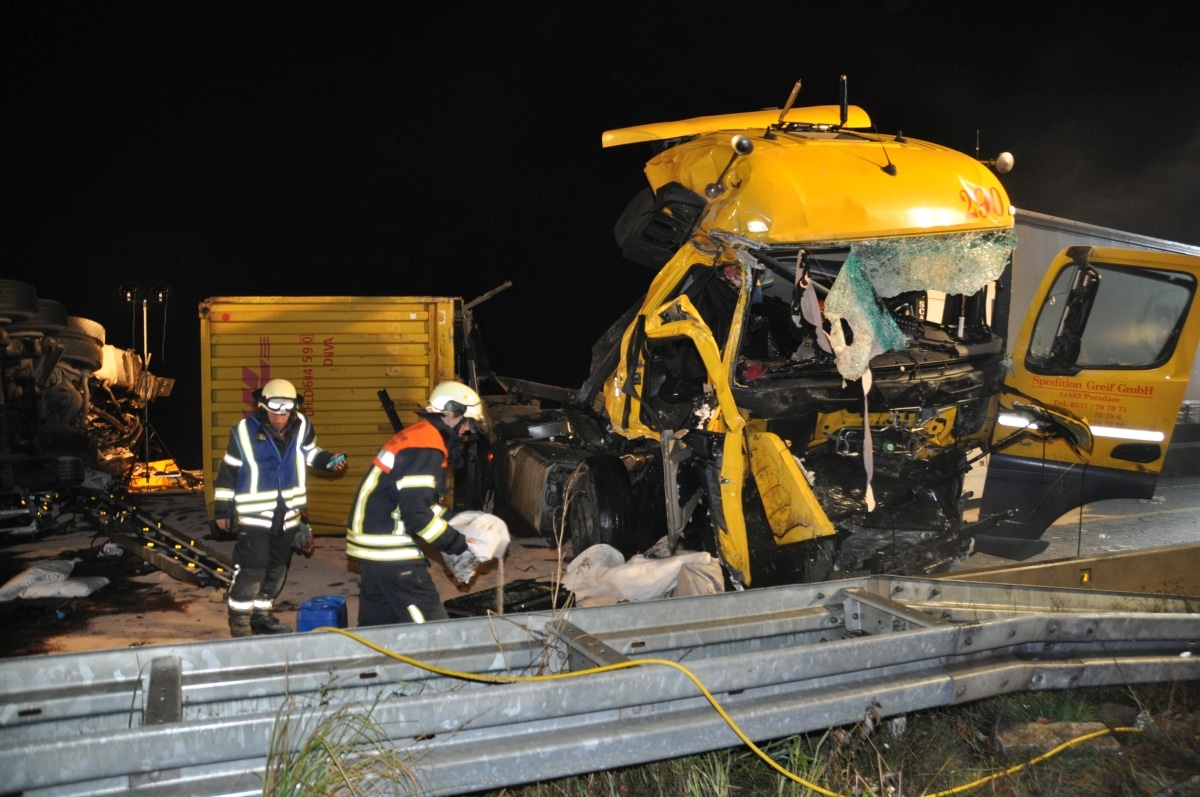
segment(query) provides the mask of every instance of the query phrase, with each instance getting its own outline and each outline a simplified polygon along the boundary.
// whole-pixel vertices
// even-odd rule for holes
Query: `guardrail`
[[[309,730],[334,711],[368,716],[401,755],[422,794],[457,794],[642,763],[738,745],[741,739],[712,706],[717,702],[749,739],[762,740],[855,723],[871,709],[886,717],[1016,691],[1200,678],[1200,619],[1187,598],[914,578],[871,577],[695,598],[365,629],[360,632],[321,632],[6,660],[0,670],[0,791],[34,795],[159,794],[260,795],[273,734],[286,722],[288,740],[275,749],[298,750]]]

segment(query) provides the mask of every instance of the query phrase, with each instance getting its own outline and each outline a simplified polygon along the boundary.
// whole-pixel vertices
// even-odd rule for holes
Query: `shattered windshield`
[[[908,338],[897,322],[899,302],[887,301],[922,293],[919,313],[906,303],[904,314],[940,324],[941,318],[930,318],[928,295],[932,292],[965,296],[972,296],[1001,275],[1017,242],[1014,229],[1006,230],[867,240],[825,249],[772,248],[768,257],[776,264],[793,261],[796,289],[782,280],[774,280],[763,293],[773,292],[778,299],[797,305],[805,277],[820,299],[822,318],[829,323],[827,349],[834,356],[839,373],[847,380],[857,380],[865,373],[872,358],[884,352],[904,350]]]
[[[851,252],[858,257],[877,294],[882,297],[892,297],[911,290],[936,290],[951,294],[971,295],[1000,276],[1016,244],[1016,234],[1013,229],[1003,231],[969,232],[944,235],[881,239],[857,242],[851,245]]]

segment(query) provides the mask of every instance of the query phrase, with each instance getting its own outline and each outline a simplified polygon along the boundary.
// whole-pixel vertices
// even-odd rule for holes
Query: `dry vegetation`
[[[777,741],[763,746],[775,761],[816,788],[782,777],[747,749],[733,749],[624,769],[481,793],[476,797],[644,797],[713,797],[732,795],[903,797],[926,795],[977,794],[998,797],[1200,797],[1200,681],[1008,695],[953,708],[931,710],[906,717],[902,733],[891,724],[871,722]],[[1112,730],[1120,746],[1115,752],[1079,742],[1047,757],[1036,754],[1006,755],[997,740],[1001,730],[1025,723],[1102,722]]]

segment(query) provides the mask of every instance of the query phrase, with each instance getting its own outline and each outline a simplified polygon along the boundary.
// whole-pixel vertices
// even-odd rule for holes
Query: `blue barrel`
[[[345,599],[340,596],[320,596],[305,601],[299,608],[297,619],[297,631],[304,632],[323,627],[347,628],[347,607]]]

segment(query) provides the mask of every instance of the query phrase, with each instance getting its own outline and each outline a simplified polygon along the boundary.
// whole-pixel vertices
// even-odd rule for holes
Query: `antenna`
[[[881,147],[887,161],[886,165],[881,167],[882,171],[890,176],[895,176],[897,173],[897,168],[890,160],[885,146],[881,137],[880,141]]]
[[[846,75],[840,75],[840,122],[839,127],[844,127],[848,120],[848,88]]]
[[[848,119],[848,85],[846,75],[840,75],[840,119],[839,130],[844,129]],[[891,161],[882,138],[876,129],[872,126],[876,136],[876,140],[880,145],[886,161],[886,165],[880,167],[882,171],[890,176],[896,176],[897,168]],[[868,136],[852,131],[843,131],[848,135],[852,135],[867,140],[871,140]],[[901,143],[905,143],[901,135],[894,139]]]

